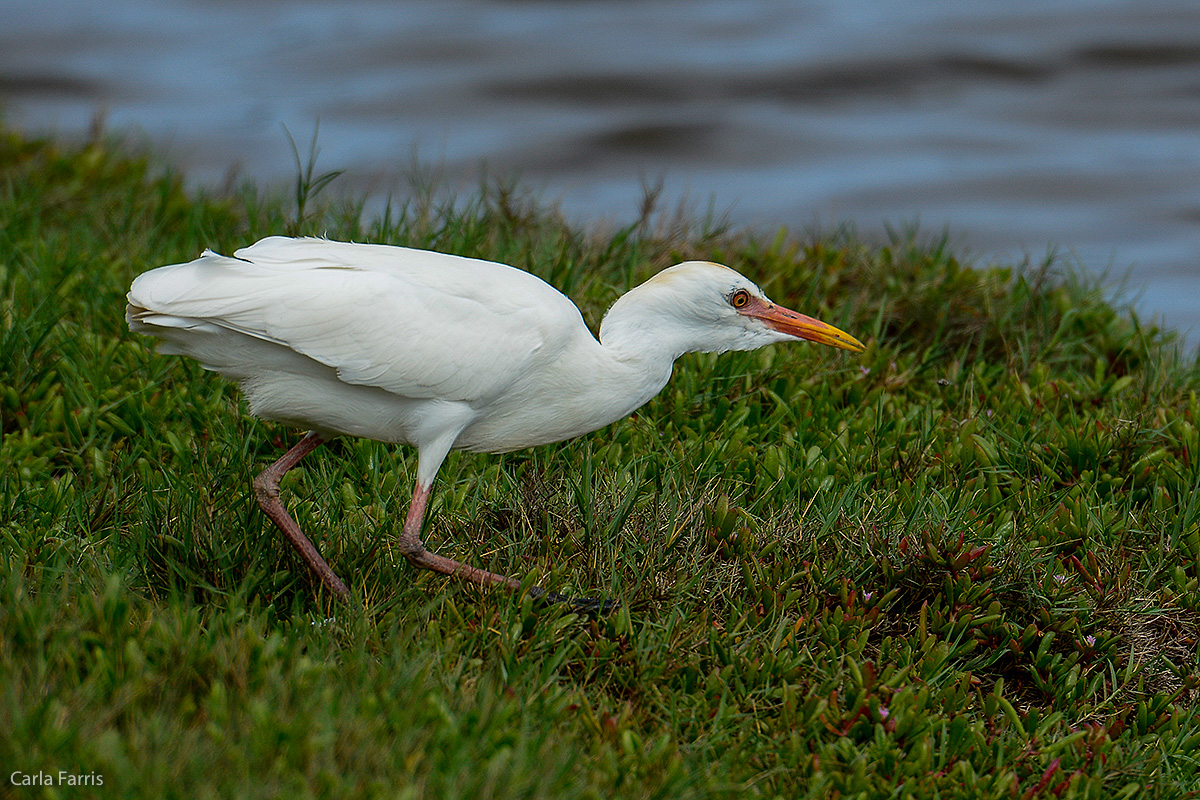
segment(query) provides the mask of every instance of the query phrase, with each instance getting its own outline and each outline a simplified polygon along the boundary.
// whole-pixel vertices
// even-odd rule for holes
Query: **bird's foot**
[[[575,598],[548,591],[536,586],[530,590],[531,597],[546,603],[557,604],[566,604],[587,615],[602,616],[609,614],[620,606],[620,601],[602,598]]]
[[[400,539],[401,552],[414,566],[432,570],[483,586],[497,585],[519,593],[523,585],[517,579],[489,572],[436,554],[426,549],[417,536],[413,534]],[[567,604],[582,613],[596,616],[607,615],[619,606],[619,602],[601,598],[574,598],[547,591],[534,585],[529,591],[531,597],[542,602],[556,604]]]

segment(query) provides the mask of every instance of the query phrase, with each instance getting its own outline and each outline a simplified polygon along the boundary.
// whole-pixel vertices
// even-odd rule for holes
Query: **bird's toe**
[[[548,592],[540,587],[534,587],[531,591],[531,596],[543,602],[553,604],[566,604],[583,613],[598,616],[608,615],[620,605],[620,601],[604,598],[581,598],[571,597],[552,592]]]

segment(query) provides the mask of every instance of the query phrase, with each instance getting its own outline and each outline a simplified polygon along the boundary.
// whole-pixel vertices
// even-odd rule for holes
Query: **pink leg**
[[[321,435],[310,431],[301,441],[256,477],[253,484],[258,503],[268,518],[275,524],[297,551],[300,556],[326,587],[344,601],[349,598],[349,590],[329,566],[284,508],[279,499],[279,484],[282,477],[304,457],[326,441]]]
[[[414,566],[429,569],[484,586],[492,584],[500,585],[515,591],[520,588],[520,582],[516,579],[489,572],[433,553],[426,549],[420,539],[420,533],[430,494],[431,486],[423,486],[418,482],[414,489],[413,497],[400,540],[401,551]],[[601,599],[596,600],[571,598],[547,592],[540,587],[533,587],[530,591],[531,595],[553,602],[566,602],[584,612],[606,614],[615,606],[614,602]]]
[[[279,501],[279,483],[285,473],[327,440],[315,432],[309,432],[301,441],[255,478],[253,484],[260,507],[294,547],[305,562],[327,588],[344,601],[349,599],[349,590],[328,565]],[[427,509],[431,486],[415,485],[412,501],[399,542],[402,553],[413,565],[472,582],[484,586],[494,584],[513,590],[521,588],[518,580],[467,565],[431,552],[424,547],[420,537],[421,527]],[[567,602],[589,613],[606,613],[615,605],[609,601],[566,598],[535,587],[530,591],[534,595],[555,602]]]
[[[424,547],[420,537],[421,527],[426,510],[431,490],[431,486],[423,486],[418,482],[415,487],[412,500],[399,543],[403,555],[415,566],[432,570],[482,585],[499,584],[513,590],[518,590],[521,584],[518,580],[493,573],[435,554]]]

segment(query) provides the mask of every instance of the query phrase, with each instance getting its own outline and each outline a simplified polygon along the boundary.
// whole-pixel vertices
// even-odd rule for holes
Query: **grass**
[[[1175,357],[1170,336],[1107,304],[1100,286],[1053,263],[1012,268],[963,264],[943,242],[905,235],[872,247],[845,233],[800,240],[703,231],[667,236],[647,220],[608,233],[575,229],[505,188],[447,203],[420,197],[364,222],[354,206],[308,203],[299,217],[285,200],[248,189],[229,196],[187,195],[179,179],[101,142],[75,148],[0,131],[0,759],[7,796],[539,798],[882,797],[1189,797],[1200,787],[1197,638],[1200,633],[1200,369]],[[286,231],[412,245],[510,262],[539,274],[577,300],[592,327],[618,294],[668,264],[696,256],[725,262],[758,280],[774,299],[825,319],[870,343],[861,356],[801,345],[681,360],[666,391],[628,419],[578,440],[503,456],[451,455],[437,482],[426,539],[442,552],[567,593],[620,598],[621,610],[598,619],[414,572],[389,546],[401,527],[416,462],[411,450],[343,440],[311,457],[284,482],[285,501],[361,601],[352,611],[320,594],[254,505],[249,480],[298,433],[249,418],[234,387],[124,330],[123,293],[139,271]],[[12,773],[100,775],[102,787],[12,786]]]

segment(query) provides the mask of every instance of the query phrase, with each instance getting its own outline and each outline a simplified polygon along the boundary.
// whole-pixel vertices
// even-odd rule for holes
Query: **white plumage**
[[[687,351],[747,350],[775,342],[803,339],[861,351],[860,342],[833,327],[772,304],[752,282],[731,269],[709,262],[687,262],[663,271],[619,299],[604,318],[597,342],[573,302],[535,275],[502,264],[438,253],[390,246],[270,237],[227,257],[207,250],[195,261],[153,269],[136,278],[128,294],[127,320],[133,331],[161,338],[160,351],[189,356],[240,385],[255,415],[310,429],[309,437],[256,480],[260,504],[330,587],[343,596],[347,590],[314,552],[279,505],[276,515],[278,478],[308,451],[335,435],[351,435],[417,446],[419,453],[417,485],[402,544],[413,562],[481,582],[517,582],[431,555],[420,543],[420,523],[434,476],[450,449],[501,452],[563,440],[597,429],[627,415],[657,394],[669,379],[674,360]]]

